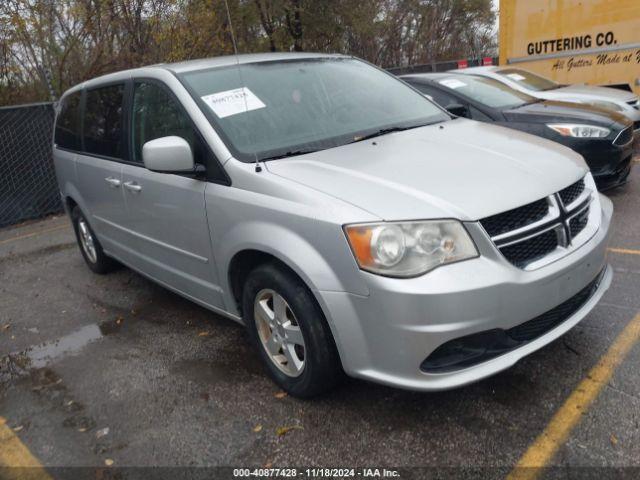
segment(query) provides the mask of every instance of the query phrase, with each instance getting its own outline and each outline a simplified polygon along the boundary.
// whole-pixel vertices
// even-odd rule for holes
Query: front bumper
[[[631,167],[631,162],[633,154],[633,141],[623,146],[614,145],[610,140],[600,139],[587,140],[577,139],[571,139],[565,144],[582,155],[590,169],[599,190],[605,190],[619,186],[627,182]]]
[[[593,175],[599,190],[604,191],[619,187],[627,183],[630,175],[632,163],[632,155],[630,154],[619,162],[612,171]]]
[[[479,258],[446,266],[414,279],[395,279],[362,273],[368,283],[370,294],[365,297],[342,292],[321,291],[318,295],[332,328],[345,370],[349,375],[397,387],[424,391],[448,389],[464,385],[492,375],[511,366],[524,357],[559,337],[578,323],[592,310],[612,282],[612,270],[606,264],[606,251],[613,208],[609,200],[601,196],[602,215],[600,228],[587,243],[559,260],[533,271],[523,271],[511,265],[500,255],[482,232],[471,224],[468,228],[481,253]],[[421,363],[438,347],[454,339],[493,329],[511,329],[547,312],[577,294],[598,276],[603,273],[596,289],[584,304],[557,326],[522,346],[479,364],[444,373],[426,373],[420,369]]]

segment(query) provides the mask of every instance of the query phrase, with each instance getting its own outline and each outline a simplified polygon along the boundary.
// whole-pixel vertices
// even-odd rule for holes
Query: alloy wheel
[[[306,348],[303,336],[295,316],[289,305],[281,295],[270,289],[263,289],[256,296],[254,303],[254,318],[261,343],[270,360],[277,366],[280,371],[291,377],[296,377],[303,373],[305,365],[305,358]]]
[[[94,238],[84,218],[80,218],[78,221],[78,227],[81,247],[92,264],[97,262],[97,255]]]

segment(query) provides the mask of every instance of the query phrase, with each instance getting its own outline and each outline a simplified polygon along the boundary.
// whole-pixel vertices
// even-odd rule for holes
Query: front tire
[[[87,265],[94,273],[101,274],[106,274],[116,269],[118,265],[116,261],[106,255],[103,250],[101,245],[90,226],[86,218],[78,206],[75,206],[71,213],[71,217],[78,244],[82,255]]]
[[[258,350],[261,358],[270,376],[278,386],[293,396],[304,398],[311,397],[333,389],[344,377],[338,353],[331,332],[324,316],[311,292],[301,280],[289,270],[272,263],[257,266],[248,276],[243,289],[242,304],[244,319],[252,341]]]

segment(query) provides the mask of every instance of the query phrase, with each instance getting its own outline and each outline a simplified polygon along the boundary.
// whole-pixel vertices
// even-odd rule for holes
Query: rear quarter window
[[[124,159],[125,152],[123,130],[123,110],[124,84],[117,84],[87,90],[84,118],[84,149],[88,153],[120,159]]]
[[[76,150],[80,150],[80,102],[81,96],[80,92],[76,92],[64,97],[62,101],[56,123],[54,135],[54,142],[58,147],[67,149]]]

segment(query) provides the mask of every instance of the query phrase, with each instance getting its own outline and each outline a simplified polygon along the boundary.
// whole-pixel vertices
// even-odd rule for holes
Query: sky
[[[493,8],[498,14],[499,12],[499,0],[492,0]],[[497,33],[498,31],[498,21],[499,19],[497,14],[496,17],[494,27],[494,29]]]

